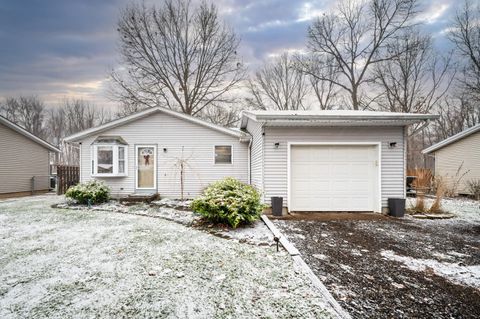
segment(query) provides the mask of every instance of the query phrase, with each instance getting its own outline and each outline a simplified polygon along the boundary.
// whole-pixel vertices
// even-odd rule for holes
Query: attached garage
[[[245,111],[242,115],[241,128],[253,136],[250,145],[249,179],[254,186],[262,192],[264,204],[270,205],[272,197],[282,197],[284,211],[306,211],[310,212],[333,211],[350,211],[387,212],[389,198],[405,198],[406,146],[408,126],[415,125],[415,130],[420,130],[426,126],[430,120],[437,119],[437,115],[382,112],[338,110],[312,111]]]
[[[289,169],[289,186],[288,193],[289,211],[381,211],[380,186],[380,157],[379,144],[290,144]]]

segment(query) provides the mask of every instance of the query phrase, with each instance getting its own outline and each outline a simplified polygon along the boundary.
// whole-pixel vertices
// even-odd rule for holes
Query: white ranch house
[[[190,198],[197,196],[211,182],[230,176],[255,186],[262,194],[264,202],[268,205],[272,196],[283,197],[284,207],[291,211],[369,211],[380,212],[387,208],[387,198],[405,198],[406,142],[406,126],[435,119],[435,115],[358,111],[243,111],[239,128],[233,129],[218,126],[190,116],[159,107],[154,107],[71,136],[64,141],[79,145],[81,155],[80,168],[81,183],[94,178],[102,180],[111,187],[113,196],[120,197],[134,194],[159,193],[161,197],[179,198],[181,193],[180,176],[184,175],[184,196]]]

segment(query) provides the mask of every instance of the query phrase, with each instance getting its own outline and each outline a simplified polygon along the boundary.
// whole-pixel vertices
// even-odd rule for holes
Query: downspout
[[[253,138],[251,137],[249,141],[248,148],[248,158],[247,162],[248,168],[248,184],[251,185],[251,147],[253,142]]]

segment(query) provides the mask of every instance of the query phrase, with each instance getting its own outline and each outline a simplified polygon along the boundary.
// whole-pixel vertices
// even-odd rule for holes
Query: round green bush
[[[198,197],[192,202],[191,207],[194,211],[200,214],[210,221],[216,223],[225,223],[234,228],[241,224],[246,224],[251,223],[260,218],[261,213],[265,207],[261,202],[261,197],[259,192],[252,186],[241,182],[233,178],[228,178],[213,183],[205,189],[202,195]]]
[[[105,202],[109,200],[110,196],[110,188],[100,181],[92,180],[87,182],[79,184],[75,186],[70,187],[65,194],[66,197],[74,200],[80,204],[88,204],[90,200],[90,204],[96,204]]]

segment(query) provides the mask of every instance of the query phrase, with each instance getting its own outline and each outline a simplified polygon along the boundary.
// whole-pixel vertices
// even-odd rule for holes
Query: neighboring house
[[[50,153],[59,153],[58,149],[45,141],[35,136],[19,126],[0,116],[0,198],[27,195],[31,194],[33,189],[37,192],[48,191],[50,184],[49,178],[50,172]]]
[[[423,150],[422,153],[427,154],[433,154],[435,159],[435,176],[442,176],[450,189],[457,187],[456,192],[460,194],[466,194],[471,195],[468,185],[468,181],[477,179],[480,180],[480,124],[465,130]]]
[[[180,177],[184,176],[185,197],[196,197],[209,183],[227,176],[232,176],[255,186],[262,192],[265,203],[269,204],[272,196],[284,197],[284,206],[296,211],[380,211],[387,206],[387,197],[405,197],[406,126],[436,118],[432,115],[355,111],[247,111],[242,114],[240,129],[230,129],[208,123],[197,118],[162,108],[155,107],[68,137],[64,141],[81,144],[81,182],[94,178],[103,180],[111,187],[114,197],[145,192],[157,192],[163,197],[180,198]]]

